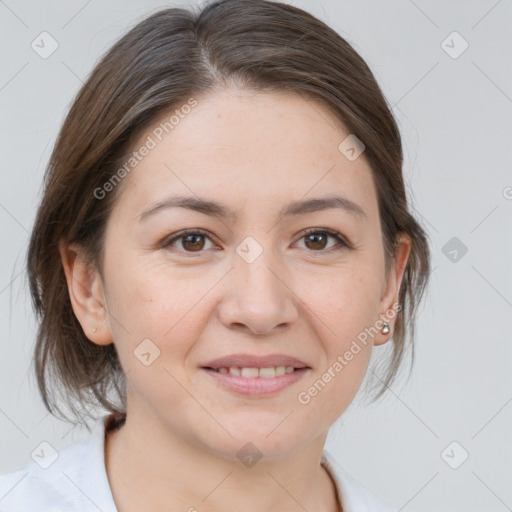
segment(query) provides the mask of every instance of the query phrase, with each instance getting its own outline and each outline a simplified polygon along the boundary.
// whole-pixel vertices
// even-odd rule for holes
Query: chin
[[[233,422],[226,421],[222,423],[233,437],[227,434],[219,433],[216,437],[218,444],[212,448],[226,457],[231,459],[235,458],[239,459],[245,455],[259,455],[266,459],[277,459],[288,456],[298,450],[314,437],[310,431],[305,430],[306,425],[302,422],[300,431],[297,428],[296,419],[292,420],[293,412],[288,419],[286,414],[274,414],[255,413],[253,414],[241,415]],[[212,438],[207,441],[211,444]]]

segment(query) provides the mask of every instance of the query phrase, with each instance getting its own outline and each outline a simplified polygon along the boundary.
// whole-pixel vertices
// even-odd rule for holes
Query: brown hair
[[[326,105],[366,146],[364,154],[371,166],[377,190],[387,270],[393,257],[397,233],[406,233],[412,240],[412,246],[399,294],[401,309],[397,314],[392,341],[392,354],[379,396],[394,379],[405,352],[406,339],[413,345],[415,315],[429,276],[430,264],[428,241],[423,229],[409,212],[402,173],[402,150],[400,134],[392,113],[370,69],[346,40],[325,24],[308,13],[293,6],[265,0],[220,0],[205,6],[198,12],[175,8],[162,10],[144,19],[123,36],[102,58],[78,93],[60,131],[45,174],[44,191],[30,239],[27,260],[30,289],[39,324],[34,359],[37,382],[45,405],[51,413],[66,418],[57,400],[60,393],[76,418],[81,418],[90,405],[101,405],[111,412],[126,412],[125,380],[114,345],[98,346],[86,337],[72,309],[58,247],[60,242],[80,244],[102,276],[102,251],[106,221],[121,187],[116,187],[99,201],[93,193],[114,176],[137,138],[155,119],[195,94],[199,95],[228,84],[258,91],[290,91]]]

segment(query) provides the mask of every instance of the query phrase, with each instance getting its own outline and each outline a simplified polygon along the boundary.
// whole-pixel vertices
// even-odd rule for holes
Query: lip
[[[309,368],[309,366],[304,362],[296,358],[282,354],[271,354],[260,356],[238,353],[216,359],[208,362],[201,367],[204,369],[212,368],[214,369],[234,367],[243,368],[243,367],[252,368],[260,368],[282,366],[292,366],[299,369]]]
[[[228,374],[223,374],[210,368],[201,368],[201,371],[208,375],[218,384],[225,389],[235,393],[247,396],[267,396],[278,392],[292,385],[304,377],[304,375],[310,372],[311,368],[307,367],[303,367],[290,373],[270,378],[257,377],[249,378]]]

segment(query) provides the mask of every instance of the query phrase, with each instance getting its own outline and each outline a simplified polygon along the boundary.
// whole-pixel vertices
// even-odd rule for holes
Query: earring
[[[387,321],[383,321],[383,326],[381,330],[382,333],[385,334],[389,333],[390,331],[389,327],[389,323]]]
[[[92,332],[93,330],[93,333],[95,333],[97,332],[97,328],[95,328],[97,327],[93,328]]]

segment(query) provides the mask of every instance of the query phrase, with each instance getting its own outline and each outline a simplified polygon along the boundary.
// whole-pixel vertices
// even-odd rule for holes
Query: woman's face
[[[217,454],[233,457],[244,443],[251,442],[268,457],[279,457],[312,443],[324,441],[328,428],[351,403],[368,366],[372,345],[387,341],[390,335],[367,336],[366,344],[357,340],[393,307],[401,275],[386,275],[376,192],[367,160],[349,149],[350,139],[340,146],[349,133],[324,107],[293,94],[259,93],[229,89],[196,98],[195,107],[180,110],[179,120],[167,134],[158,121],[140,137],[133,149],[138,152],[137,163],[119,186],[123,187],[108,222],[105,241],[103,295],[109,314],[108,325],[127,378],[129,414],[149,415],[178,437]],[[262,357],[279,355],[299,360],[306,368],[268,378],[277,370],[262,370],[262,376],[243,377],[206,368],[213,360],[234,355]],[[219,367],[301,367],[301,363],[271,359],[263,362],[238,360],[219,363]],[[359,206],[344,209],[342,201],[323,209],[321,200],[339,196]],[[198,208],[171,205],[174,197],[188,197]],[[243,375],[255,375],[254,370],[242,370]],[[340,233],[342,240],[324,230]],[[174,110],[161,119],[169,121]]]

